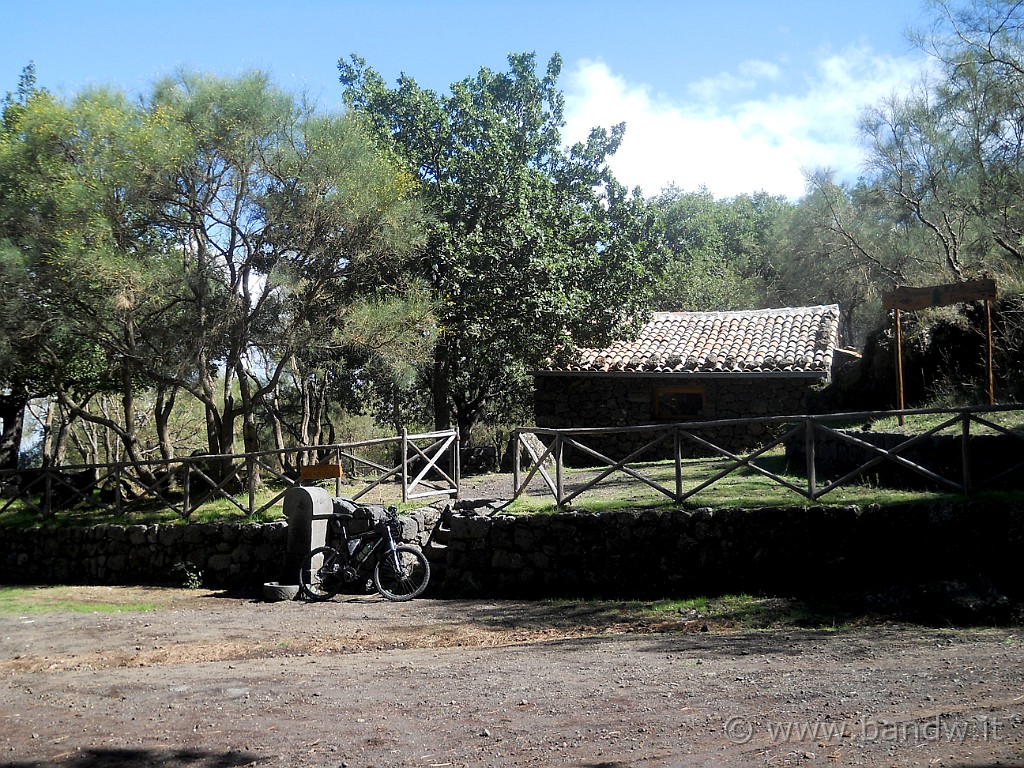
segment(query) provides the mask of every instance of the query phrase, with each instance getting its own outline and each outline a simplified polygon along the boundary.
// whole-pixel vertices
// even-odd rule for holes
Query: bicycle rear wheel
[[[304,599],[315,601],[325,601],[337,594],[340,581],[340,573],[342,566],[340,555],[336,550],[330,547],[321,547],[313,550],[303,564],[299,574],[300,593]]]
[[[391,601],[406,601],[418,596],[426,589],[430,576],[430,566],[425,556],[419,549],[406,545],[398,545],[395,551],[399,566],[397,571],[390,553],[386,552],[382,554],[374,570],[374,584],[382,596]]]

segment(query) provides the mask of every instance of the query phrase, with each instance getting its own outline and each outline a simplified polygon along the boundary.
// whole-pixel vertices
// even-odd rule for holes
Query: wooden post
[[[967,411],[962,414],[961,436],[962,440],[961,448],[962,458],[962,483],[965,493],[970,493],[971,483],[969,456],[970,424],[970,416]]]
[[[455,482],[455,499],[461,499],[461,436],[456,428],[453,446],[453,457],[454,461],[453,472],[453,478]]]
[[[807,418],[805,421],[806,426],[805,433],[806,473],[808,486],[808,495],[813,501],[816,497],[816,463],[815,440],[815,423],[813,418]]]
[[[183,507],[182,509],[184,518],[187,520],[190,516],[191,512],[190,487],[191,465],[187,461],[182,463],[183,471]]]
[[[52,475],[49,466],[44,466],[44,484],[43,497],[42,501],[44,518],[48,518],[53,514],[52,503]]]
[[[335,497],[341,497],[342,485],[342,477],[340,471],[338,475],[335,479]],[[340,467],[341,467],[341,449],[337,447],[333,450],[335,451],[334,459],[334,463]]]
[[[561,507],[564,494],[563,459],[563,446],[561,434],[555,436],[554,450],[556,465],[556,502],[557,506]]]
[[[255,501],[256,497],[256,468],[255,457],[251,454],[246,454],[246,467],[248,494],[248,513],[251,517],[254,514],[256,505]]]
[[[401,434],[401,458],[402,466],[401,470],[402,484],[402,499],[403,503],[408,502],[409,485],[408,480],[408,430],[403,426]]]
[[[993,359],[993,338],[992,329],[991,300],[986,299],[985,303],[986,309],[987,331],[987,375],[988,387],[989,405],[995,405],[994,392]]]
[[[895,308],[896,340],[896,362],[897,384],[897,407],[900,412],[898,419],[900,426],[905,425],[905,419],[902,412],[904,409],[904,396],[902,354],[901,323],[901,309]]]
[[[674,427],[674,446],[675,466],[676,502],[681,503],[683,498],[682,485],[682,444],[680,432],[678,427]]]
[[[114,468],[114,488],[115,494],[114,498],[115,512],[119,518],[122,514],[122,499],[121,476],[121,464],[116,464]]]
[[[513,460],[513,498],[517,498],[519,493],[521,478],[521,452],[522,448],[520,442],[521,433],[517,428],[513,433],[511,444],[514,453]]]

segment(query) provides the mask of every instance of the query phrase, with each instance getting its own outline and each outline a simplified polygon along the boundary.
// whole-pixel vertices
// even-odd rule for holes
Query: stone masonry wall
[[[1024,502],[976,502],[857,507],[800,507],[747,510],[654,510],[593,513],[574,511],[522,517],[441,507],[405,518],[405,538],[425,546],[438,517],[447,527],[430,592],[449,596],[586,595],[657,596],[736,593],[835,594],[946,580],[983,580],[1010,594],[1020,594],[1019,554],[1024,546]],[[286,551],[287,527],[283,522],[259,525],[220,524],[5,530],[0,542],[0,583],[79,584],[181,584],[183,574],[174,567],[183,562],[200,572],[208,588],[255,587],[267,581],[293,582],[280,574]]]
[[[818,383],[818,379],[773,377],[695,377],[683,378],[608,376],[538,376],[535,380],[535,419],[538,427],[552,428],[632,426],[656,423],[654,412],[654,389],[661,386],[702,387],[705,394],[703,420],[717,420],[800,414],[805,412],[807,396]],[[740,450],[758,445],[769,435],[770,428],[762,423],[743,427],[726,427],[700,432],[701,437],[733,450]],[[617,435],[585,436],[581,441],[612,458],[622,458],[643,445],[650,437],[639,433]],[[669,442],[659,454],[651,454],[650,458],[671,458],[673,447]],[[684,454],[689,456],[702,455],[695,447]]]
[[[54,528],[2,529],[0,536],[0,583],[77,584],[149,584],[182,585],[192,573],[208,588],[254,586],[270,581],[293,584],[296,575],[283,573],[288,540],[288,526],[284,521],[264,524],[213,523],[207,524],[102,525],[76,528]],[[440,513],[432,508],[411,512],[401,517],[403,541],[424,545]]]
[[[982,579],[1019,594],[1022,586],[1017,563],[1024,540],[1024,503],[975,502],[960,504],[910,504],[880,507],[802,507],[741,510],[574,512],[529,516],[455,516],[451,522],[447,559],[448,589],[456,593],[656,596],[730,593],[837,594],[933,581]]]

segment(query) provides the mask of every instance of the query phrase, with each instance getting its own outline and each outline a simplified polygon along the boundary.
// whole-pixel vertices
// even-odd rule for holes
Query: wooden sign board
[[[970,301],[993,300],[998,298],[995,279],[979,279],[965,282],[921,288],[899,286],[893,291],[883,296],[883,305],[885,310],[895,309],[912,311]]]
[[[300,480],[304,481],[309,480],[318,480],[342,478],[344,476],[342,465],[338,464],[321,464],[315,465],[305,466],[300,469]]]

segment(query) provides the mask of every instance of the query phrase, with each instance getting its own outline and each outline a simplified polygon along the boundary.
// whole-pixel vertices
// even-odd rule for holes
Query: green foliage
[[[195,564],[189,561],[175,563],[171,570],[180,580],[181,586],[187,589],[200,589],[202,586],[202,573]]]
[[[562,63],[556,55],[538,77],[533,54],[510,55],[508,72],[485,70],[452,86],[450,95],[437,95],[403,74],[393,90],[357,56],[339,64],[347,102],[383,140],[387,140],[419,178],[432,219],[425,256],[414,265],[413,274],[428,285],[438,314],[439,332],[430,373],[437,427],[445,426],[453,413],[465,440],[490,405],[497,418],[513,409],[527,388],[526,370],[578,343],[605,340],[635,320],[646,308],[651,278],[649,258],[656,248],[654,220],[643,201],[614,182],[606,163],[621,141],[623,126],[593,131],[588,141],[565,152],[560,145],[564,101],[556,86]]]
[[[402,354],[424,356],[434,321],[422,288],[408,281],[403,265],[422,244],[424,228],[414,179],[391,154],[374,145],[356,119],[320,114],[258,72],[227,79],[181,72],[158,83],[148,101],[137,105],[113,90],[89,90],[66,102],[36,87],[29,69],[17,94],[7,96],[0,139],[0,276],[9,288],[0,312],[0,382],[31,395],[52,395],[66,416],[106,429],[132,458],[149,449],[140,430],[147,420],[140,408],[152,409],[161,451],[168,457],[174,450],[170,420],[179,393],[190,393],[204,408],[206,450],[231,452],[239,420],[248,450],[258,449],[257,410],[268,405],[284,371],[293,372],[306,393],[327,381],[352,383],[342,372],[371,358],[378,369],[403,369],[412,365]],[[374,332],[345,336],[350,307],[363,331],[373,325]],[[310,402],[328,398],[324,391],[302,401],[303,423],[310,422]],[[102,394],[117,394],[118,408],[94,406]]]
[[[655,308],[664,311],[716,311],[765,307],[775,277],[775,268],[772,263],[780,223],[789,206],[783,199],[764,194],[741,195],[729,200],[716,200],[706,188],[691,194],[673,187],[663,191],[654,201],[664,227],[665,246],[670,254],[661,273],[656,290]]]

